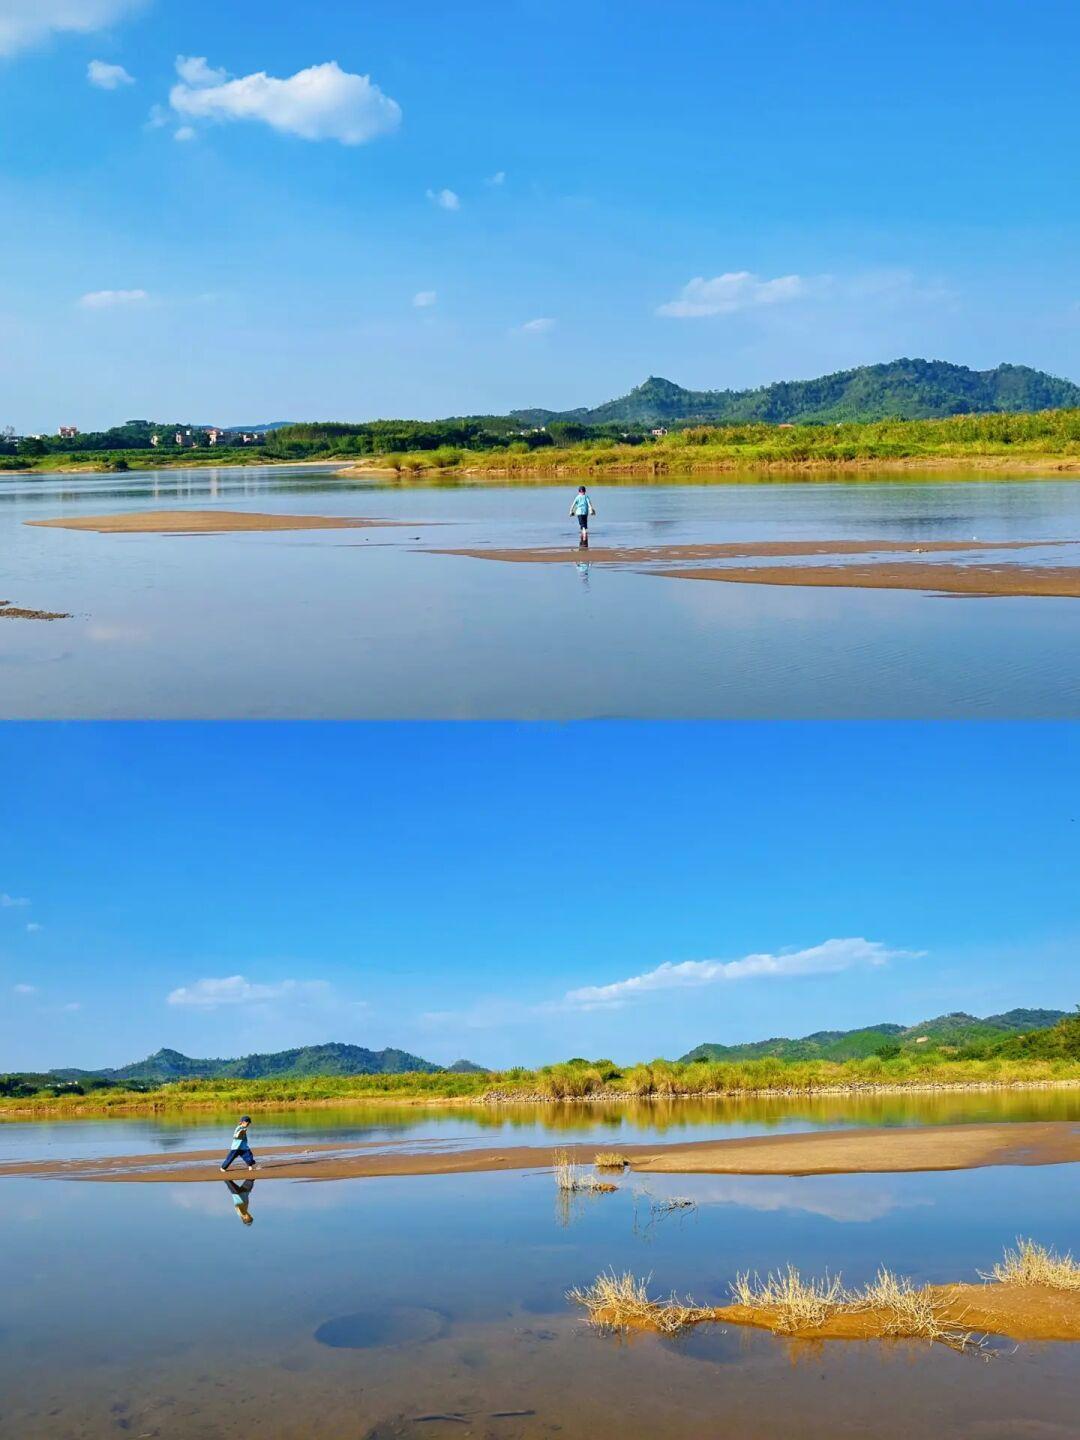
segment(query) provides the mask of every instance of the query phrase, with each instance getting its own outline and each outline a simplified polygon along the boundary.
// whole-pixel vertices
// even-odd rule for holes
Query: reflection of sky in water
[[[75,619],[50,625],[11,622],[3,632],[4,713],[10,716],[578,717],[582,716],[1071,715],[1080,710],[1080,675],[1061,639],[1077,602],[1048,599],[937,599],[899,592],[853,592],[678,582],[597,567],[528,567],[416,553],[418,546],[549,545],[571,539],[564,504],[568,486],[468,490],[379,488],[303,474],[259,472],[0,482],[0,539],[4,545],[6,598],[23,605],[73,611]],[[629,545],[760,539],[1027,539],[1080,537],[1080,482],[600,487],[598,541]],[[178,537],[98,535],[36,529],[20,522],[66,514],[209,505],[276,512],[356,515],[415,521],[403,529]]]
[[[805,1272],[837,1274],[859,1284],[884,1263],[919,1280],[975,1279],[1021,1233],[1064,1248],[1073,1241],[1080,1189],[1075,1165],[897,1176],[751,1177],[624,1177],[617,1192],[560,1210],[550,1175],[530,1173],[315,1183],[255,1180],[249,1201],[255,1224],[243,1228],[225,1184],[139,1186],[5,1180],[5,1283],[0,1294],[0,1394],[31,1411],[60,1386],[67,1398],[122,1361],[126,1376],[183,1376],[185,1385],[211,1384],[208,1404],[229,1374],[262,1375],[284,1365],[296,1384],[393,1383],[396,1407],[423,1406],[438,1376],[463,1374],[478,1405],[503,1347],[561,1335],[576,1321],[564,1293],[610,1266],[653,1277],[652,1287],[719,1303],[738,1269],[767,1270],[793,1262]],[[695,1340],[694,1357],[742,1367],[775,1366],[778,1378],[790,1363],[782,1342],[732,1339]],[[1012,1388],[1074,1361],[1054,1358],[1064,1347],[1031,1347],[1016,1360]],[[655,1197],[675,1192],[695,1199],[698,1208],[650,1225],[646,1189]],[[958,1424],[984,1366],[955,1371]],[[252,1380],[247,1423],[259,1419],[265,1381]],[[616,1341],[591,1353],[590,1366],[614,1364],[621,1348]],[[887,1384],[910,1384],[910,1363],[945,1365],[913,1354]],[[662,1364],[658,1349],[634,1348],[634,1367]],[[572,1389],[574,1358],[569,1353],[554,1380]],[[377,1369],[335,1371],[335,1354]],[[676,1388],[667,1397],[673,1413],[692,1397]]]

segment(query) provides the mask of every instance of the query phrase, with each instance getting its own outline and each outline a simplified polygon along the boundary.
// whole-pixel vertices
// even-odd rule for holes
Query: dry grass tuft
[[[873,1281],[861,1290],[845,1294],[841,1308],[850,1311],[873,1311],[885,1319],[879,1334],[896,1338],[921,1338],[931,1342],[939,1342],[959,1351],[982,1347],[982,1341],[961,1326],[963,1315],[948,1317],[948,1306],[926,1286],[915,1286],[910,1279],[898,1276],[882,1266]]]
[[[594,1157],[594,1165],[599,1169],[623,1170],[629,1165],[627,1157],[617,1152],[598,1152]]]
[[[611,1193],[619,1188],[611,1183],[600,1181],[594,1176],[585,1172],[582,1167],[573,1161],[566,1150],[556,1150],[553,1155],[553,1170],[556,1186],[562,1193]]]
[[[806,1328],[817,1328],[841,1307],[844,1299],[840,1278],[819,1280],[804,1280],[794,1266],[789,1265],[784,1272],[770,1273],[763,1281],[756,1273],[751,1279],[750,1272],[739,1273],[730,1289],[736,1303],[752,1309],[768,1309],[774,1312],[773,1328],[782,1333],[789,1333]]]
[[[1067,1291],[1080,1291],[1080,1264],[1073,1259],[1071,1252],[1062,1255],[1030,1239],[1018,1238],[1015,1250],[1005,1249],[1003,1260],[997,1264],[989,1274],[980,1273],[983,1280],[1028,1287],[1042,1287]]]
[[[568,1299],[586,1308],[590,1323],[602,1329],[647,1328],[672,1335],[685,1327],[714,1317],[714,1312],[678,1299],[674,1294],[664,1301],[651,1300],[647,1292],[648,1278],[639,1280],[630,1272],[618,1274],[612,1270],[602,1274],[589,1286],[568,1291]]]

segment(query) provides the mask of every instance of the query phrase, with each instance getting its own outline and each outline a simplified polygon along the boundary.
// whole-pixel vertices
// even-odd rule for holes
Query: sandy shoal
[[[1080,597],[1080,567],[927,563],[912,562],[896,563],[878,563],[829,566],[766,566],[655,570],[651,573],[674,579],[814,587],[904,590],[983,597]]]
[[[290,515],[214,510],[167,510],[128,512],[93,516],[78,516],[26,521],[27,525],[109,534],[194,534],[360,528],[393,525],[399,523],[374,519],[310,515]]]
[[[637,565],[722,559],[879,554],[953,553],[1029,549],[1043,546],[1070,543],[1065,541],[1006,541],[992,542],[952,540],[921,541],[867,540],[838,540],[820,539],[671,544],[648,546],[612,546],[590,545],[585,556],[576,541],[560,547],[475,547],[439,550],[434,553],[529,564],[560,564],[587,558],[591,564]]]
[[[998,1335],[1018,1341],[1080,1341],[1080,1292],[991,1282],[987,1283],[959,1283],[928,1287],[932,1295],[941,1303],[940,1321],[972,1335]],[[834,1313],[818,1326],[779,1330],[777,1312],[774,1308],[733,1304],[697,1310],[689,1323],[721,1323],[764,1329],[799,1340],[867,1340],[889,1338],[892,1316],[886,1310],[869,1309]],[[626,1328],[644,1330],[655,1328],[643,1317],[631,1322]],[[603,1309],[594,1316],[601,1323],[606,1323]]]
[[[956,1170],[998,1165],[1028,1166],[1080,1161],[1080,1123],[1047,1121],[863,1129],[670,1144],[617,1145],[635,1173],[801,1175]],[[375,1149],[363,1144],[255,1147],[259,1178],[324,1180],[386,1176],[414,1176],[542,1169],[551,1165],[554,1148],[564,1149],[577,1162],[590,1165],[598,1144],[553,1144],[546,1145],[448,1149]],[[126,1182],[186,1183],[216,1181],[224,1148],[209,1150],[64,1161],[12,1162],[0,1165],[0,1175]]]

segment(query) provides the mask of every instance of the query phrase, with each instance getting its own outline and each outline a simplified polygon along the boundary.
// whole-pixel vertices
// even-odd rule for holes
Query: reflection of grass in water
[[[1006,1249],[1003,1258],[989,1274],[981,1274],[983,1279],[994,1282],[1031,1287],[1035,1286],[1068,1291],[1080,1291],[1080,1265],[1073,1258],[1070,1252],[1062,1255],[1030,1239],[1018,1238],[1015,1250]]]
[[[564,1150],[556,1150],[553,1154],[553,1172],[557,1188],[563,1193],[613,1193],[618,1187],[611,1183],[598,1180],[595,1176],[587,1173],[571,1159],[568,1152]]]

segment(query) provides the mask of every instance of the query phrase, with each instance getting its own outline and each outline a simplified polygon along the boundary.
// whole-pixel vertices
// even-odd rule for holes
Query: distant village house
[[[69,439],[78,436],[80,432],[78,426],[70,426],[60,425],[58,428],[58,434],[59,438],[64,438]]]

